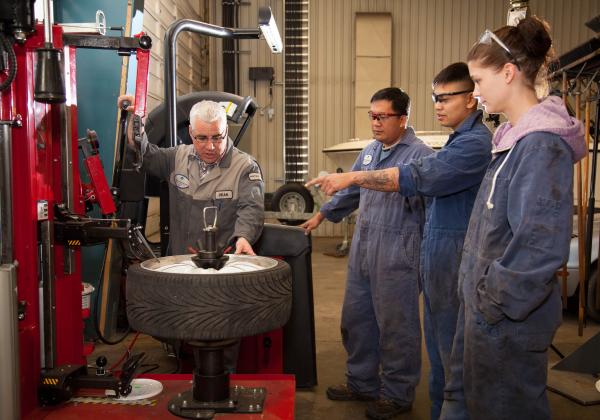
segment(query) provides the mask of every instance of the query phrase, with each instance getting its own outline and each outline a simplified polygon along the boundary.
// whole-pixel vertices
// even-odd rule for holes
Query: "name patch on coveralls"
[[[365,155],[362,163],[363,165],[367,165],[371,163],[372,159],[372,155]]]
[[[252,181],[258,181],[262,180],[261,174],[259,173],[250,173],[249,175],[249,179]]]
[[[232,191],[217,191],[216,194],[216,199],[230,199],[234,196],[233,195]]]
[[[189,188],[190,184],[189,179],[185,176],[181,174],[176,174],[174,178],[175,180],[175,185],[180,189],[184,189]]]

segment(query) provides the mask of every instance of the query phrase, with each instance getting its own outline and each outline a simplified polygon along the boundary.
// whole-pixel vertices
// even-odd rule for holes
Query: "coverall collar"
[[[415,133],[414,129],[410,126],[405,129],[405,130],[403,134],[400,138],[398,142],[396,143],[391,147],[392,149],[399,145],[408,146],[409,146],[414,143],[418,140]]]
[[[452,134],[457,134],[472,130],[475,124],[481,121],[483,114],[483,110],[476,110],[468,115],[462,123],[456,128]]]
[[[387,150],[391,150],[399,145],[403,145],[408,146],[415,142],[417,140],[415,132],[413,128],[410,126],[405,129],[404,134],[397,139],[395,143],[387,148]],[[384,144],[377,140],[377,147],[384,148]]]

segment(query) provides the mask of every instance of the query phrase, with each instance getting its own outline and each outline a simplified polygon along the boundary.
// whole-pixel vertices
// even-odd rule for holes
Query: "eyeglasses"
[[[201,135],[193,136],[193,140],[197,141],[203,144],[205,144],[210,140],[214,145],[221,143],[225,138],[227,134],[227,128],[225,128],[225,130],[221,134],[213,136],[208,137],[208,136]]]
[[[374,113],[370,111],[368,113],[369,120],[374,121],[384,122],[388,120],[389,118],[394,117],[400,117],[404,114],[390,113]]]
[[[520,67],[517,60],[508,47],[501,39],[490,30],[486,29],[480,37],[478,42],[481,44],[491,45],[493,39],[507,54],[511,60],[512,63],[516,65],[520,71]]]
[[[457,95],[461,94],[470,93],[474,91],[472,90],[464,90],[462,91],[450,92],[437,94],[433,92],[431,96],[434,103],[442,102],[446,100],[447,98],[448,97]]]

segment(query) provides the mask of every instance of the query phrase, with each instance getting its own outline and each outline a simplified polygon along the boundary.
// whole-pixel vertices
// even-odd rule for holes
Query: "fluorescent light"
[[[259,7],[259,27],[266,41],[271,49],[272,53],[281,53],[283,50],[283,46],[281,38],[274,18],[270,7]]]

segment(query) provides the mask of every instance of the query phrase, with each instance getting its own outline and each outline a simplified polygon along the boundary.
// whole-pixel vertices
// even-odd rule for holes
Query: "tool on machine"
[[[101,35],[106,35],[107,26],[105,13],[101,10],[97,10],[95,17],[95,22],[85,23],[61,23],[60,25],[63,29],[63,33],[97,33]],[[111,27],[107,29],[114,30],[122,30],[122,27]]]
[[[142,130],[143,126],[142,117],[135,113],[132,117],[132,133],[133,139],[137,147],[135,149],[136,158],[135,160],[134,167],[139,173],[142,163],[141,149],[142,135]]]
[[[62,204],[56,204],[55,209],[54,234],[56,243],[67,246],[75,247],[99,244],[109,239],[120,240],[128,258],[142,261],[156,256],[141,231],[141,226],[133,226],[130,219],[114,219],[90,218],[68,212]]]
[[[125,362],[119,375],[115,375],[111,372],[106,371],[107,358],[101,356],[96,359],[96,367],[91,373],[86,365],[65,365],[43,372],[38,390],[38,396],[40,404],[45,406],[56,405],[69,400],[74,396],[107,396],[116,398],[129,395],[132,390],[131,382],[146,353],[141,353],[132,356]]]
[[[200,250],[196,256],[192,257],[192,261],[200,268],[208,269],[209,268],[213,268],[219,271],[225,264],[230,257],[223,255],[223,251],[217,249],[216,238],[218,209],[214,206],[210,206],[203,209],[204,227],[204,239],[205,249],[202,249],[202,244],[200,240],[198,240],[198,246]],[[207,223],[207,211],[212,210],[214,210],[214,218],[212,223]]]

